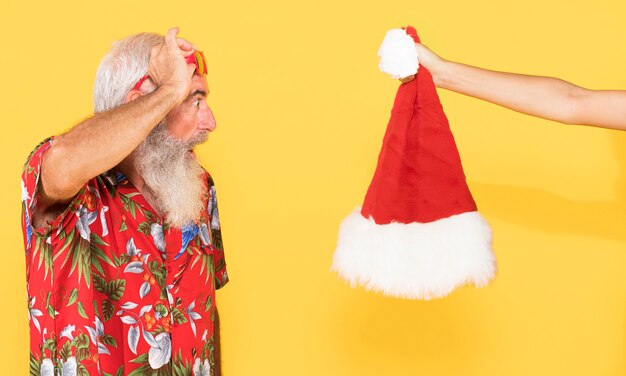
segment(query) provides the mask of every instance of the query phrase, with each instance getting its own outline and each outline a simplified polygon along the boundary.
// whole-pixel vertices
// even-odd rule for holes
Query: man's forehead
[[[201,76],[197,74],[193,76],[191,88],[190,93],[196,91],[202,91],[207,93],[208,94],[209,93],[209,89],[207,81],[206,76]]]

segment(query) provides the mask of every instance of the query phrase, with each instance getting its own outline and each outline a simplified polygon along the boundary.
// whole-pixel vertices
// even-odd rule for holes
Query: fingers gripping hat
[[[380,69],[396,78],[417,75],[412,81],[400,85],[394,102],[375,173],[362,206],[345,218],[340,227],[338,243],[331,268],[354,287],[358,285],[391,296],[414,299],[428,299],[444,297],[457,287],[468,284],[484,287],[494,276],[496,267],[491,245],[491,228],[480,214],[467,185],[459,154],[436,90],[431,74],[423,67],[418,68],[415,44],[420,41],[413,27],[389,30],[379,51]]]

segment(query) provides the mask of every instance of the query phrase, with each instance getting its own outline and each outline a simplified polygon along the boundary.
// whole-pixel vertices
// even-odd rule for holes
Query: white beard
[[[169,135],[164,119],[148,136],[139,146],[136,151],[135,164],[146,185],[156,200],[157,209],[165,214],[167,223],[174,227],[180,228],[189,223],[198,220],[203,207],[203,200],[206,189],[203,180],[204,171],[197,161],[189,152],[196,145],[205,141],[207,137],[205,133],[196,138],[186,141],[179,140]]]

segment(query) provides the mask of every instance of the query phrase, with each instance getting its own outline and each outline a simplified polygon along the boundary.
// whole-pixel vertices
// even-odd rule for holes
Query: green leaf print
[[[88,371],[83,364],[78,364],[77,375],[80,376],[89,376],[89,372]]]
[[[215,271],[214,258],[208,255],[207,256],[205,256],[209,258],[208,262],[210,266],[209,273],[207,273],[205,284],[208,280],[209,276],[212,277],[215,275]]]
[[[50,358],[56,358],[56,353],[57,347],[56,338],[49,338],[44,342],[43,347],[44,350],[47,349],[50,351]]]
[[[78,238],[78,241],[74,242],[70,247],[70,253],[72,253],[72,267],[70,271],[71,276],[74,270],[78,269],[78,281],[80,284],[82,276],[84,277],[87,287],[90,287],[91,281],[91,257],[89,247],[89,242],[88,242],[81,238]]]
[[[77,304],[77,309],[80,316],[86,319],[88,319],[88,317],[82,303],[79,301]]]
[[[148,361],[148,353],[143,353],[145,354],[142,354],[136,358],[130,361],[133,363],[141,364],[143,363],[147,363]]]
[[[120,198],[126,210],[131,212],[132,217],[136,220],[136,206],[135,202],[130,198],[134,196],[138,193],[131,193],[133,194],[123,195],[125,194],[120,194]]]
[[[141,366],[135,369],[130,373],[126,376],[137,376],[150,375],[152,370],[151,366],[148,363],[148,353],[143,353],[145,354],[142,354],[138,357],[130,361],[133,363],[142,364]]]
[[[117,343],[114,337],[110,335],[106,334],[100,336],[100,342],[101,342],[106,345],[112,346],[116,348],[117,348]]]
[[[76,301],[78,297],[78,288],[74,288],[71,293],[66,306],[69,306],[76,302]]]
[[[104,292],[104,291],[106,288],[107,283],[105,279],[102,277],[96,274],[95,273],[92,277],[94,284],[95,289],[100,292]]]
[[[164,305],[160,303],[157,303],[155,307],[155,312],[158,313],[163,317],[167,316],[168,312],[167,307]]]
[[[115,309],[113,305],[110,300],[107,299],[103,300],[102,305],[103,321],[106,322],[110,320],[113,316],[115,312]]]
[[[71,346],[71,342],[67,340],[59,351],[59,355],[65,362],[71,356],[72,356]]]
[[[114,280],[110,281],[107,283],[105,279],[95,274],[93,276],[94,282],[94,286],[96,290],[108,296],[110,300],[114,301],[118,301],[123,295],[125,288],[126,280],[122,279]]]
[[[54,319],[55,317],[55,310],[51,303],[52,292],[48,292],[46,300],[46,309],[50,317]]]
[[[90,339],[88,335],[85,333],[84,333],[77,335],[74,339],[74,345],[75,345],[77,349],[83,349],[88,350],[89,348],[90,343]]]
[[[94,310],[94,313],[99,317],[101,316],[99,310],[98,302],[96,300],[92,300],[92,306]]]
[[[78,363],[88,358],[90,355],[89,347],[90,343],[90,339],[88,335],[83,333],[75,337],[73,342],[76,349],[76,358]]]
[[[146,222],[141,222],[138,227],[138,231],[139,231],[146,235],[146,236],[150,236],[151,234],[151,227],[150,223]]]
[[[57,251],[55,256],[54,258],[56,261],[56,258],[63,254],[63,253],[73,242],[74,237],[76,232],[76,230],[74,229],[66,236],[65,232],[63,231],[62,230],[59,236],[60,239],[64,239],[64,243],[62,247]],[[61,266],[61,268],[63,268],[69,259],[71,252],[67,252],[64,260]]]
[[[156,280],[159,286],[165,286],[166,275],[167,273],[165,265],[161,264],[157,261],[151,261],[148,265],[150,272],[152,273]]]
[[[52,247],[47,243],[45,239],[41,238],[40,236],[36,236],[35,248],[33,257],[35,258],[38,253],[39,257],[38,269],[41,269],[41,265],[44,264],[44,281],[48,275],[52,268],[53,259],[52,254]]]
[[[121,297],[122,297],[125,290],[125,288],[126,280],[122,279],[118,279],[120,280],[109,281],[107,285],[107,289],[106,293],[110,298],[110,299],[115,301],[119,301]]]
[[[205,307],[205,311],[209,311],[210,307],[211,309],[212,303],[211,296],[209,296],[211,295],[207,296]]]
[[[175,307],[171,308],[171,312],[174,322],[178,324],[185,323],[188,321],[184,314],[178,309],[178,308]]]
[[[131,259],[129,255],[125,253],[121,255],[120,256],[120,260],[122,264],[126,264],[130,262]]]
[[[92,232],[90,236],[91,241],[90,242],[89,248],[91,255],[91,261],[96,270],[103,275],[105,274],[99,261],[103,261],[112,266],[116,266],[113,262],[98,245],[108,246],[98,235]]]
[[[220,250],[223,250],[223,245],[221,233],[221,230],[217,229],[211,229],[212,241],[212,245],[216,248]]]
[[[108,246],[108,244],[102,240],[102,239],[100,236],[93,232],[91,232],[90,237],[90,241],[95,244],[100,245]],[[112,266],[114,264],[110,263],[110,259],[109,262]]]
[[[81,348],[76,350],[76,355],[77,361],[82,361],[89,358],[90,356],[90,354],[89,349],[85,348]]]
[[[154,214],[147,210],[146,209],[143,213],[147,221],[151,224],[159,221],[158,220],[158,219]]]
[[[182,356],[182,351],[180,350],[172,357],[172,369],[171,371],[173,376],[188,376],[193,374],[193,364],[189,361],[183,361]]]
[[[30,372],[30,376],[40,376],[40,363],[38,359],[36,358],[32,352],[30,352],[30,360],[29,364]]]

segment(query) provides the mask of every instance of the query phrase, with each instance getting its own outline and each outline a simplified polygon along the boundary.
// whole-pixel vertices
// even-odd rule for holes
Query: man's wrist
[[[172,108],[180,104],[186,97],[188,93],[188,89],[179,84],[169,83],[161,85],[155,90],[160,93],[161,93],[169,100],[171,100],[171,106]]]

